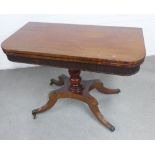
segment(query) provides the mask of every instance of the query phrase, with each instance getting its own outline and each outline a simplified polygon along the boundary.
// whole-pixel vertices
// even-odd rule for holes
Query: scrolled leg
[[[115,127],[106,120],[106,119],[101,113],[98,107],[98,102],[97,101],[94,97],[90,96],[88,97],[91,98],[89,103],[88,104],[90,109],[99,121],[107,128],[111,131],[113,132],[115,129]]]
[[[61,76],[58,76],[58,80],[54,79],[51,79],[50,81],[50,85],[56,84],[54,85],[60,86],[64,85],[64,78],[67,76],[63,75],[59,75]]]
[[[107,94],[116,94],[120,92],[120,89],[114,89],[106,88],[102,82],[98,80],[94,82],[93,87],[97,89],[95,90],[97,90],[102,93]]]
[[[55,94],[50,94],[49,99],[47,103],[41,107],[33,110],[32,113],[32,114],[35,120],[36,117],[36,114],[41,113],[48,110],[54,106],[57,100],[57,98]]]
[[[69,69],[70,78],[64,75],[59,76],[58,79],[59,80],[51,79],[50,85],[54,84],[58,86],[62,86],[61,88],[53,91],[49,94],[49,99],[47,103],[41,107],[33,110],[32,113],[32,114],[35,120],[37,114],[48,110],[53,107],[58,99],[63,98],[72,98],[80,100],[88,104],[89,107],[92,112],[99,121],[107,128],[111,131],[115,131],[115,127],[106,120],[106,119],[101,113],[99,109],[97,100],[92,96],[88,93],[93,89],[97,89],[100,92],[106,94],[115,94],[120,92],[120,90],[118,89],[111,89],[104,87],[103,83],[99,80],[95,79],[96,80],[81,80],[80,73],[80,71],[76,69]]]

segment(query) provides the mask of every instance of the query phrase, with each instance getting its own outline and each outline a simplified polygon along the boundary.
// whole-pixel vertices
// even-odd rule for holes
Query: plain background
[[[16,14],[57,14],[61,13],[62,14],[104,14],[137,14],[141,15],[146,14],[155,14],[154,4],[154,0],[32,0],[0,0],[0,13],[3,14],[9,14],[7,13]],[[30,154],[36,154],[40,155],[44,154],[48,155],[55,154],[66,154],[68,155],[73,154],[77,155],[82,154],[87,154],[91,155],[98,154],[117,154],[121,155],[128,154],[126,155],[137,154],[144,154],[154,155],[154,141],[94,141],[23,141],[6,141],[0,142],[1,150],[1,154],[15,154],[17,155],[21,153],[25,155]]]

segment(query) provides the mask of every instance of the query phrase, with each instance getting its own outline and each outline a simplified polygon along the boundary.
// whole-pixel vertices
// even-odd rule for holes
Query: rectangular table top
[[[55,60],[80,63],[84,63],[100,65],[108,65],[130,67],[136,66],[140,65],[143,61],[145,56],[145,49],[143,36],[142,29],[140,28],[119,27],[105,26],[79,25],[67,24],[47,23],[29,22],[24,26],[12,35],[1,44],[2,48],[9,57],[9,55],[34,58],[40,58],[46,60]]]

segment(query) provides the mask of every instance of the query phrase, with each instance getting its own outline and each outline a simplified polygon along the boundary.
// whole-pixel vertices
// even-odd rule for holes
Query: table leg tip
[[[36,119],[37,110],[36,109],[32,111],[33,119]]]
[[[120,93],[122,91],[119,89],[117,89],[117,93]]]
[[[54,84],[52,81],[48,84],[51,86]]]
[[[115,127],[113,126],[110,128],[109,128],[111,132],[114,132],[115,131]]]

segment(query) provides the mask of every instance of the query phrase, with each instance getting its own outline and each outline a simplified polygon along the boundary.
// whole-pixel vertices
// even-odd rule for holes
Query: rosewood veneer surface
[[[142,29],[140,28],[117,27],[105,26],[79,25],[67,24],[47,23],[29,22],[23,27],[3,42],[1,46],[10,60],[14,61],[38,64],[50,65],[60,67],[64,67],[69,68],[72,64],[73,68],[85,70],[100,72],[104,72],[108,73],[126,75],[133,74],[139,70],[139,65],[143,62],[145,55],[145,50]]]
[[[116,94],[120,92],[120,89],[112,89],[106,88],[102,82],[98,79],[90,80],[83,80],[80,76],[80,70],[87,70],[97,72],[101,72],[120,75],[131,75],[136,73],[140,68],[141,63],[144,61],[145,55],[145,51],[143,35],[141,28],[118,27],[102,26],[79,25],[67,24],[45,23],[29,22],[23,27],[7,39],[1,45],[9,60],[18,62],[22,62],[43,65],[48,65],[66,68],[68,69],[70,77],[61,74],[57,79],[51,79],[51,85],[54,84],[62,87],[49,93],[49,99],[47,103],[41,107],[33,110],[32,113],[35,119],[37,114],[46,111],[53,107],[58,99],[63,98],[72,98],[80,100],[88,104],[89,108],[100,122],[111,131],[115,131],[115,127],[104,118],[99,109],[97,100],[89,93],[92,89],[97,89],[100,93],[109,94]]]

